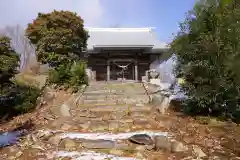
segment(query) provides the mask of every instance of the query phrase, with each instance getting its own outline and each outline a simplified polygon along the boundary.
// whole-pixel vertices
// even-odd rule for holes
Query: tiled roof
[[[148,46],[154,49],[162,49],[166,48],[166,44],[156,39],[153,33],[151,28],[85,28],[87,29],[89,33],[88,46],[88,50],[91,50],[98,46],[110,46],[108,47],[115,46]]]

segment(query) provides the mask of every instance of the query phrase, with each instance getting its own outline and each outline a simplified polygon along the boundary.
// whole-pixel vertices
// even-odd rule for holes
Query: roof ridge
[[[89,27],[85,27],[85,29],[87,29],[89,31],[100,31],[115,32],[153,32],[151,31],[156,28],[153,27],[149,27],[139,28],[126,28],[122,27],[116,28],[112,27],[114,28],[101,28]]]

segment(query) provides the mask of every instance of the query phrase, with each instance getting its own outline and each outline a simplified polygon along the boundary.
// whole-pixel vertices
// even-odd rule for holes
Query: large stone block
[[[160,113],[165,114],[166,112],[169,108],[170,101],[168,96],[165,96],[160,94],[156,94],[152,96],[152,103],[157,109]]]
[[[149,78],[146,76],[142,76],[142,82],[149,82]]]
[[[161,84],[161,83],[160,79],[156,78],[151,78],[150,81],[150,83],[156,85],[160,86]]]
[[[87,75],[89,81],[95,81],[96,79],[96,72],[91,70],[92,69],[89,68],[85,69],[85,71]]]
[[[154,94],[152,97],[152,103],[153,105],[157,105],[161,104],[164,98],[164,96],[160,94]]]

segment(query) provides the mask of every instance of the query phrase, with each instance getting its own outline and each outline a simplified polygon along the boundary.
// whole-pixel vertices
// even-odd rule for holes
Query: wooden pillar
[[[138,57],[136,55],[135,66],[135,81],[138,81]]]
[[[111,61],[107,60],[107,81],[110,81],[110,62]]]
[[[132,80],[135,80],[135,64],[133,68],[132,66]]]

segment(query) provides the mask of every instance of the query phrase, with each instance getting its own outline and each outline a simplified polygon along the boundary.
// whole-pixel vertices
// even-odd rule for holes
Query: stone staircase
[[[79,102],[79,105],[106,105],[127,104],[146,104],[150,101],[141,83],[135,83],[131,82],[127,83],[115,82],[94,82],[87,86],[87,87],[81,98]]]
[[[75,95],[70,98],[72,102],[75,102],[77,97],[81,97],[76,105],[64,102],[61,106],[52,107],[46,112],[41,112],[39,116],[44,116],[44,124],[40,126],[33,132],[26,136],[19,144],[0,150],[0,159],[19,160],[34,159],[43,160],[47,159],[52,160],[156,160],[179,159],[178,152],[184,157],[188,156],[187,147],[180,142],[174,141],[172,136],[166,126],[173,125],[165,116],[159,119],[159,115],[151,105],[147,104],[149,100],[144,88],[141,83],[126,83],[112,82],[108,83],[102,82],[94,82],[87,87],[82,95]],[[174,150],[171,149],[174,145]]]

